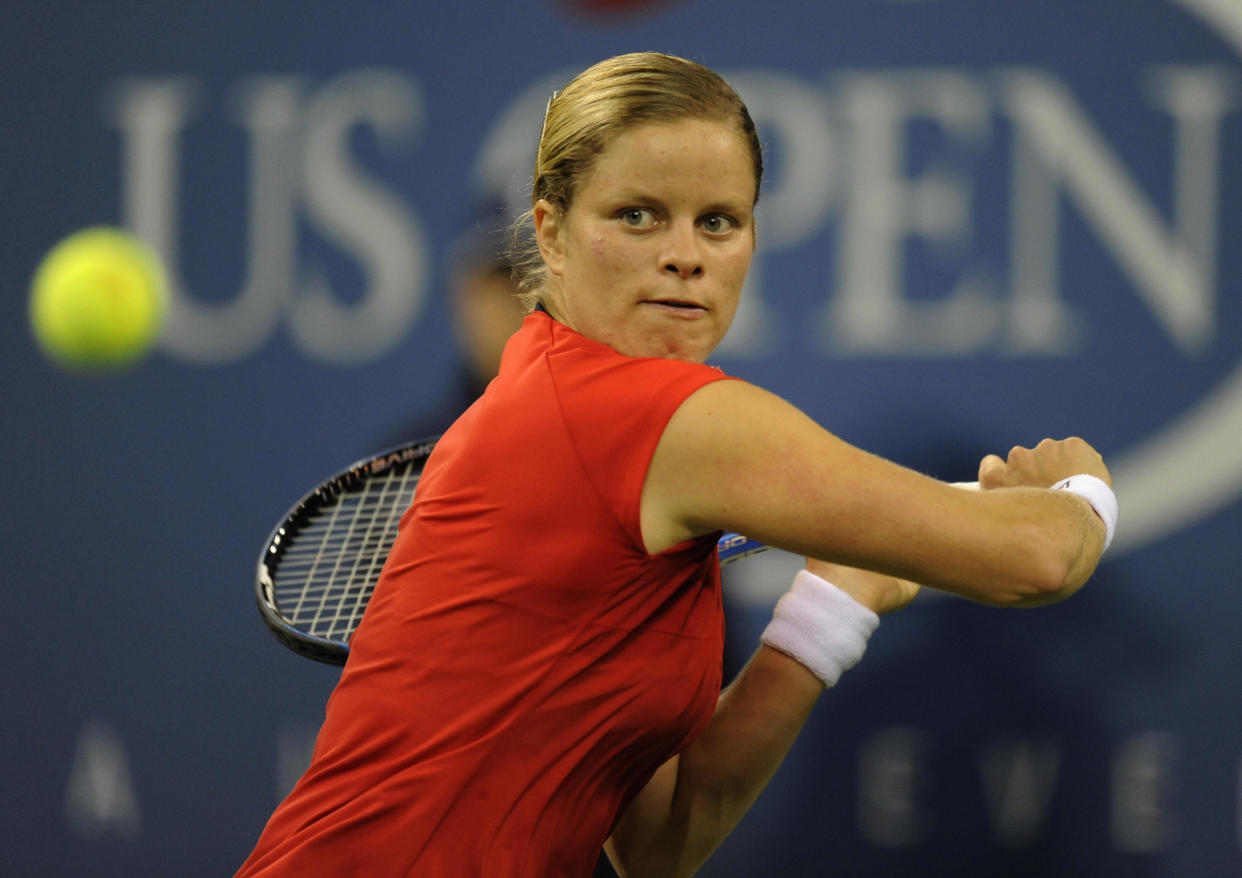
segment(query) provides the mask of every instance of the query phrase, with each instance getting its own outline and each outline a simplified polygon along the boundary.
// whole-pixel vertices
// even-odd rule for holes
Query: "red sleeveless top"
[[[714,368],[679,361],[625,357],[536,312],[507,345],[499,376],[434,449],[331,699],[309,770],[272,818],[240,874],[588,877],[618,816],[659,765],[684,748],[710,721],[720,691],[723,623],[714,534],[651,556],[643,548],[639,520],[640,497],[649,461],[671,415],[693,391],[725,376]]]

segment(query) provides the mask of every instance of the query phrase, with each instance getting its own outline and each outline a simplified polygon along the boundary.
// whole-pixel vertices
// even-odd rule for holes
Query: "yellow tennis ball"
[[[69,236],[49,251],[37,268],[30,290],[29,315],[33,334],[45,353],[62,365],[78,370],[113,369],[130,365],[148,353],[162,329],[168,305],[166,277],[158,256],[139,239],[115,227],[92,227]]]

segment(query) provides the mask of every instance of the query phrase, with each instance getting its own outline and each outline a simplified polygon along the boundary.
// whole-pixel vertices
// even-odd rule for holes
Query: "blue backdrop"
[[[1092,584],[1070,602],[1040,611],[1004,612],[931,596],[884,623],[865,661],[826,697],[773,785],[703,875],[1225,876],[1242,871],[1242,702],[1238,690],[1242,492],[1242,7],[1234,0],[916,0],[604,2],[452,3],[73,3],[51,0],[6,6],[0,34],[4,236],[0,243],[7,522],[0,547],[10,661],[2,682],[1,873],[16,875],[228,875],[301,768],[336,672],[284,652],[263,629],[250,597],[254,562],[267,528],[307,486],[365,452],[393,425],[449,402],[458,366],[442,294],[447,254],[480,200],[519,204],[545,100],[566,75],[615,52],[649,48],[690,56],[726,73],[749,100],[770,153],[757,253],[744,310],[716,362],[787,397],[851,442],[948,479],[970,479],[979,456],[1051,435],[1085,435],[1111,462],[1122,506],[1121,534]],[[27,288],[38,258],[63,235],[98,222],[127,225],[158,246],[174,273],[174,306],[157,351],[129,373],[91,377],[68,374],[41,356],[26,325]],[[787,559],[768,559],[730,577],[730,664],[745,658],[786,579]]]

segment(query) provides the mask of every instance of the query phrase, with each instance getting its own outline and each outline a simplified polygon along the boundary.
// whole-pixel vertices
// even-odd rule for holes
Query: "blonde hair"
[[[633,53],[607,59],[580,73],[549,101],[536,157],[531,196],[532,206],[543,198],[563,212],[571,206],[577,185],[618,135],[644,123],[680,121],[690,119],[717,121],[736,126],[749,148],[754,168],[755,188],[754,202],[758,203],[763,166],[762,151],[755,125],[742,99],[721,76],[703,65],[681,58],[658,53]],[[511,259],[523,307],[529,312],[538,302],[548,274],[533,238],[533,208],[515,222],[511,240]]]

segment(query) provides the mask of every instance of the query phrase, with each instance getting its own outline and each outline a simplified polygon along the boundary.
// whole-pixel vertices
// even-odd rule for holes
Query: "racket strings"
[[[349,573],[349,582],[358,586],[350,589],[348,610],[343,600],[341,621],[345,629],[339,632],[345,638],[357,627],[381,571],[397,535],[397,526],[404,509],[409,506],[420,472],[413,467],[402,467],[397,471],[390,471],[390,476],[382,480],[381,489],[367,515],[359,517],[359,523],[366,525],[359,538],[361,550],[354,554]]]
[[[400,516],[411,500],[418,475],[418,467],[396,467],[344,489],[330,504],[307,515],[276,569],[272,588],[274,601],[289,625],[316,636],[344,642],[356,626],[397,533]]]

